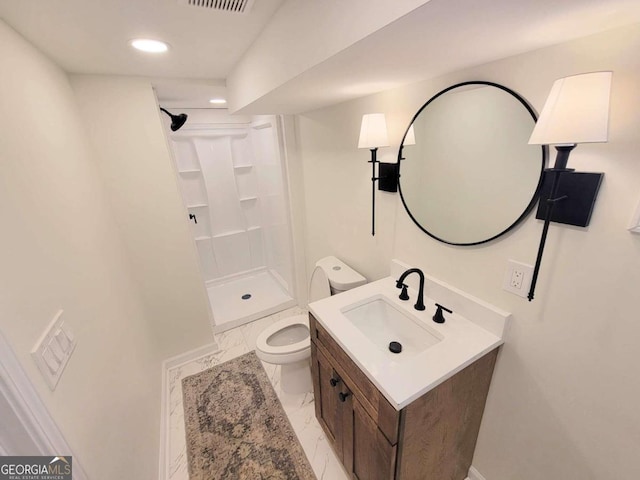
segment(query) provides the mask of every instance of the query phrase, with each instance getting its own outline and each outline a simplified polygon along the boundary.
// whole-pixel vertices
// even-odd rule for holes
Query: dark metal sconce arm
[[[535,288],[540,268],[545,245],[552,213],[553,209],[557,202],[567,199],[569,197],[565,196],[557,198],[553,198],[557,192],[557,188],[562,171],[555,171],[554,185],[552,189],[551,198],[546,199],[547,205],[547,209],[545,217],[543,229],[537,255],[536,262],[532,277],[530,289],[528,295],[528,299],[529,301],[533,300]]]
[[[540,268],[548,231],[551,220],[554,207],[559,202],[568,199],[567,195],[557,197],[561,177],[564,172],[573,172],[573,169],[566,168],[570,152],[575,148],[575,144],[568,146],[556,146],[557,154],[554,168],[547,169],[544,171],[553,174],[553,184],[549,195],[545,201],[547,205],[543,229],[537,255],[536,262],[533,273],[529,292],[527,297],[529,301],[533,301],[535,289]]]
[[[368,163],[372,163],[372,174],[371,178],[372,184],[372,236],[375,236],[375,182],[378,181],[378,189],[387,192],[398,192],[399,165],[396,163],[389,163],[379,162],[377,159],[377,148],[374,148],[369,151],[371,151],[371,159]],[[376,176],[376,162],[378,165],[378,176]]]
[[[372,163],[372,175],[371,179],[372,183],[372,236],[375,236],[375,183],[377,179],[375,173],[375,164],[378,163],[377,158],[377,148],[370,149],[371,155],[371,159],[368,163]]]

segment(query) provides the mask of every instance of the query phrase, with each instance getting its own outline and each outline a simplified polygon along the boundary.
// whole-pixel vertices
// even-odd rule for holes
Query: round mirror
[[[400,192],[403,203],[409,215],[420,228],[435,239],[452,245],[474,245],[490,241],[510,230],[531,211],[537,199],[547,155],[547,147],[527,144],[536,121],[535,113],[523,98],[504,86],[488,82],[473,81],[454,85],[436,94],[417,112],[405,134],[399,152]]]

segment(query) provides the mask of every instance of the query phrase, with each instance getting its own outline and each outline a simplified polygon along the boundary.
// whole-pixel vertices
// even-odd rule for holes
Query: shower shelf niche
[[[252,197],[248,197],[240,198],[239,201],[242,202],[254,201],[258,199],[258,197],[256,196],[250,196]]]
[[[187,208],[191,209],[194,208],[205,208],[209,206],[206,204],[190,204],[192,205],[187,205]]]
[[[251,164],[246,164],[244,165],[234,165],[234,167],[233,168],[237,170],[249,169],[253,168],[253,165]]]
[[[213,238],[210,236],[197,236],[199,237],[195,237],[195,241],[203,241],[210,240]]]
[[[201,170],[199,169],[185,169],[183,170],[179,170],[179,173],[182,174],[201,174]]]

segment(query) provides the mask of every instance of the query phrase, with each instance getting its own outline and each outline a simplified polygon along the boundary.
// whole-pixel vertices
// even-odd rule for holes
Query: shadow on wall
[[[490,389],[475,456],[474,467],[488,479],[536,478],[595,479],[608,478],[608,472],[599,472],[592,469],[589,456],[581,453],[598,450],[604,455],[615,458],[618,453],[612,446],[607,452],[607,445],[615,445],[595,431],[569,431],[571,425],[587,425],[594,421],[594,410],[581,403],[584,397],[571,390],[572,382],[545,385],[544,379],[535,377],[533,369],[527,366],[518,355],[518,349],[523,347],[510,342],[509,333],[505,343],[502,347]],[[492,418],[492,414],[523,418],[522,412],[528,412],[527,423],[509,431],[508,436],[497,428],[502,423]],[[530,431],[540,424],[551,426],[546,432],[545,442],[540,442],[530,436]],[[491,468],[476,461],[482,458],[492,458]],[[570,405],[570,410],[563,411],[554,410],[553,405]],[[510,396],[497,396],[496,391],[511,391]],[[627,428],[625,419],[619,418],[620,428]],[[508,379],[509,387],[494,384]],[[535,371],[543,374],[544,369],[538,364]],[[617,420],[601,418],[601,422],[610,423]],[[527,452],[526,458],[521,456],[521,452]],[[612,431],[610,425],[604,431]],[[501,452],[498,457],[494,452]]]

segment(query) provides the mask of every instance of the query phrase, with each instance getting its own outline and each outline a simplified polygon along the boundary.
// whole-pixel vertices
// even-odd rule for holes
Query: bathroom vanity
[[[465,480],[470,466],[499,346],[502,342],[500,316],[506,321],[509,314],[501,311],[491,319],[491,312],[480,312],[480,318],[484,315],[489,331],[456,314],[448,315],[445,323],[434,328],[427,324],[435,310],[432,301],[426,299],[427,311],[412,314],[413,302],[398,301],[393,279],[390,277],[310,305],[310,322],[312,365],[316,417],[351,478],[362,480],[425,480]],[[408,329],[403,339],[402,319],[398,314],[406,317],[431,334],[436,340],[410,345],[417,332]],[[380,330],[386,335],[398,336],[407,349],[396,356],[383,348]],[[361,315],[368,318],[374,332],[358,326]],[[448,298],[456,307],[463,305],[454,295]],[[385,325],[386,319],[401,327]],[[461,307],[472,313],[474,307]]]

